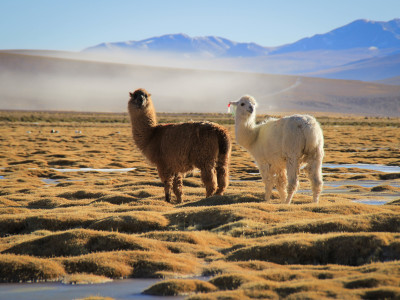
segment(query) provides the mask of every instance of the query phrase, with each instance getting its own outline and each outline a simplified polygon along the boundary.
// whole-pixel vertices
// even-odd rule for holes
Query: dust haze
[[[235,100],[245,94],[262,97],[293,85],[295,78],[287,78],[283,80],[272,80],[266,76],[254,73],[219,71],[223,66],[210,60],[205,65],[205,60],[187,59],[180,60],[166,55],[154,56],[137,56],[129,62],[129,57],[114,56],[114,58],[87,54],[58,57],[50,57],[42,55],[32,55],[9,53],[0,53],[0,109],[49,110],[116,112],[125,112],[130,92],[138,88],[145,88],[151,93],[157,110],[161,112],[226,112],[228,102]],[[276,107],[274,100],[270,98],[265,107]]]
[[[265,114],[279,112],[328,112],[391,116],[400,116],[400,86],[391,86],[367,82],[339,80],[283,75],[276,75],[234,70],[241,69],[241,60],[221,60],[209,58],[177,57],[165,54],[155,55],[138,54],[134,56],[128,56],[123,53],[111,56],[95,55],[88,53],[75,53],[48,51],[16,50],[18,51],[0,51],[0,109],[17,110],[81,111],[102,112],[126,112],[129,93],[138,88],[145,88],[151,93],[157,112],[226,113],[228,101],[235,101],[245,94],[254,96],[258,102],[258,113]]]

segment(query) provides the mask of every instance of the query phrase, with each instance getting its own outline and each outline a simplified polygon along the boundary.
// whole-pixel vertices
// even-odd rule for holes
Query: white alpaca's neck
[[[247,149],[249,149],[254,142],[256,141],[258,133],[258,129],[255,120],[255,113],[254,113],[248,118],[244,118],[238,115],[236,116],[235,125],[235,132],[237,141],[239,144]]]

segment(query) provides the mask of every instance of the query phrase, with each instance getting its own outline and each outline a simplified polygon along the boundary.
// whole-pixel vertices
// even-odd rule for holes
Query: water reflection
[[[159,279],[127,279],[125,280],[117,280],[112,282],[100,284],[74,285],[68,285],[60,283],[26,283],[4,284],[0,284],[0,299],[15,300],[29,300],[33,299],[50,300],[63,300],[80,299],[91,296],[96,296],[109,297],[122,300],[129,299],[139,299],[157,300],[162,299],[166,300],[171,299],[185,299],[181,296],[167,297],[143,295],[140,293],[150,286],[160,281]]]
[[[400,167],[398,166],[391,166],[375,164],[323,164],[322,168],[356,168],[382,172],[389,173],[400,173]]]

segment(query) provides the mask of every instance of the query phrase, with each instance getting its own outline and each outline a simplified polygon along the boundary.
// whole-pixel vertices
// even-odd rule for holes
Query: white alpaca
[[[298,186],[298,176],[301,165],[306,164],[305,168],[311,183],[313,194],[313,201],[317,204],[323,187],[322,174],[322,161],[324,154],[323,146],[324,142],[322,130],[319,124],[314,117],[307,115],[296,115],[285,117],[279,119],[271,118],[266,120],[260,124],[256,124],[256,102],[254,98],[250,96],[243,96],[238,102],[230,102],[236,109],[235,126],[236,139],[238,143],[249,151],[254,158],[259,168],[265,187],[265,199],[268,201],[271,195],[273,186],[275,185],[279,193],[282,203],[290,204],[293,196]]]

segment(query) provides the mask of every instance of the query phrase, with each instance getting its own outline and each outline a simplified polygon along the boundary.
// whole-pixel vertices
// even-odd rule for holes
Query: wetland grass
[[[275,189],[270,202],[263,201],[264,186],[257,174],[258,170],[248,153],[233,142],[231,165],[231,182],[224,196],[205,197],[198,171],[188,174],[184,181],[185,202],[179,205],[166,204],[156,169],[148,164],[133,144],[126,114],[105,114],[2,112],[0,124],[0,282],[55,281],[74,283],[103,282],[109,279],[132,278],[164,278],[145,292],[157,295],[186,295],[188,299],[321,299],[326,298],[367,299],[400,298],[400,219],[399,192],[400,177],[396,174],[358,168],[324,168],[325,190],[318,205],[313,204],[305,174],[300,173],[300,192],[296,193],[291,206],[280,204]],[[378,164],[400,166],[399,139],[399,119],[332,116],[320,116],[326,143],[324,164]],[[225,114],[161,114],[160,119],[166,122],[194,120],[207,120],[225,124],[234,138],[233,120]],[[81,168],[106,169],[131,169],[119,172],[86,171],[62,172],[56,170]],[[395,199],[386,205],[372,206],[353,202],[365,199],[378,200]],[[365,187],[365,180],[374,185]]]

